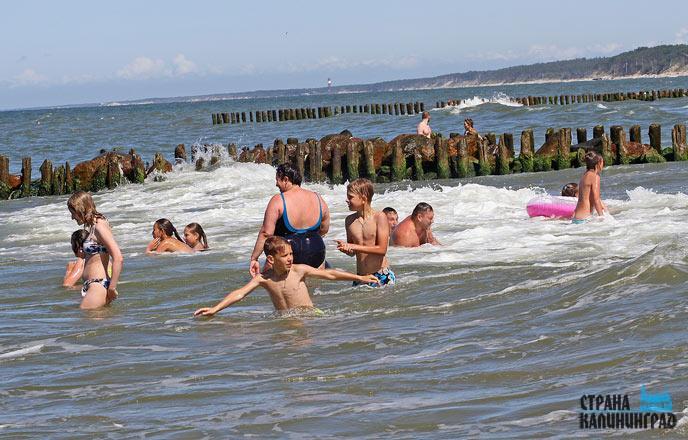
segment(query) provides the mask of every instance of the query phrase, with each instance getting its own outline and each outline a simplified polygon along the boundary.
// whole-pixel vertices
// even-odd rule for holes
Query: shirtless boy
[[[440,244],[432,233],[431,226],[434,220],[434,210],[428,203],[420,202],[413,210],[412,214],[399,223],[392,233],[391,242],[392,246],[411,247],[416,247],[428,243],[435,245]]]
[[[194,316],[211,316],[242,299],[258,287],[262,287],[267,290],[274,306],[277,311],[285,311],[291,309],[314,309],[305,281],[306,277],[311,277],[332,280],[346,280],[367,283],[376,283],[377,279],[371,275],[361,276],[342,271],[327,269],[317,269],[304,264],[293,264],[293,254],[292,247],[286,239],[276,236],[271,236],[265,240],[264,249],[267,260],[270,264],[270,269],[256,276],[244,286],[231,292],[221,301],[213,307],[204,307],[195,311]]]
[[[589,221],[592,217],[592,209],[594,208],[599,216],[604,216],[604,212],[606,207],[601,200],[600,195],[600,173],[604,166],[604,160],[598,153],[591,151],[585,155],[585,161],[587,170],[581,178],[578,187],[578,200],[572,220],[572,224],[580,224]]]
[[[337,240],[337,249],[350,256],[356,256],[358,275],[372,274],[380,283],[366,283],[370,286],[374,287],[394,284],[396,277],[390,268],[386,255],[389,239],[390,229],[386,215],[382,212],[374,211],[371,206],[374,190],[372,182],[367,179],[360,178],[351,182],[347,188],[347,204],[350,210],[356,212],[347,217],[345,222],[347,241]],[[363,284],[354,282],[354,286]]]

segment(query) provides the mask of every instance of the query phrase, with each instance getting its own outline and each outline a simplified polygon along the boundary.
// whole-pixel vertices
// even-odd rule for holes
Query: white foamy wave
[[[445,107],[447,109],[453,114],[457,114],[465,109],[477,107],[486,104],[497,104],[510,107],[522,107],[522,104],[515,101],[508,95],[504,93],[496,93],[491,97],[485,98],[478,96],[461,100],[457,105]]]
[[[599,103],[595,105],[597,106],[596,107],[600,109],[608,109],[608,107],[603,104]]]
[[[38,345],[32,346],[0,354],[0,360],[4,360],[22,357],[26,355],[40,352],[45,345],[40,344]]]

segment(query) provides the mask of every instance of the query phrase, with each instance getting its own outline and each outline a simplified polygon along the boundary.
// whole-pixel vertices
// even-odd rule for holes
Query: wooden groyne
[[[662,125],[654,123],[647,128],[647,143],[643,143],[641,126],[635,125],[625,128],[617,125],[609,127],[608,134],[602,125],[592,127],[592,137],[588,139],[588,129],[584,127],[575,128],[576,144],[573,144],[572,128],[550,128],[546,130],[544,142],[537,149],[532,128],[520,132],[520,152],[515,154],[513,133],[487,133],[483,136],[451,133],[447,139],[441,133],[429,138],[414,134],[400,134],[388,142],[380,137],[358,138],[347,131],[301,142],[296,138],[278,139],[266,149],[261,143],[250,149],[246,147],[239,149],[232,142],[226,146],[193,146],[190,159],[199,171],[216,164],[226,155],[237,161],[272,164],[291,163],[299,170],[307,181],[339,184],[362,176],[380,183],[400,181],[405,179],[420,180],[462,178],[477,176],[560,170],[584,165],[583,157],[587,151],[596,151],[604,157],[606,166],[688,160],[685,124],[676,124],[671,128],[671,146],[663,146]],[[103,151],[95,158],[70,167],[69,162],[56,166],[46,159],[40,167],[40,178],[32,180],[32,158],[23,157],[21,175],[9,174],[9,157],[0,155],[0,199],[68,194],[79,189],[94,192],[128,183],[142,183],[153,171],[170,172],[173,166],[159,153],[155,153],[152,164],[145,164],[133,149],[126,154],[115,151]],[[185,145],[181,144],[174,149],[175,162],[188,162]]]
[[[596,151],[604,157],[606,165],[615,165],[687,160],[686,127],[682,124],[674,125],[671,132],[671,147],[662,147],[662,130],[660,124],[651,124],[647,131],[649,143],[642,143],[640,125],[632,125],[627,131],[621,126],[611,126],[608,135],[602,125],[593,127],[592,138],[588,140],[588,129],[581,127],[575,130],[577,143],[573,144],[571,128],[546,129],[544,142],[537,150],[532,128],[520,132],[520,151],[517,157],[514,148],[514,135],[510,133],[463,136],[452,132],[448,139],[439,133],[430,139],[414,134],[402,134],[388,142],[378,137],[364,139],[355,137],[348,131],[302,142],[295,138],[288,138],[286,143],[281,139],[276,139],[273,145],[267,148],[260,144],[251,149],[245,147],[238,152],[236,144],[228,144],[226,152],[238,162],[265,163],[275,165],[288,162],[297,167],[307,181],[339,183],[359,177],[366,177],[377,182],[392,182],[407,179],[418,180],[460,178],[487,175],[504,175],[513,173],[558,170],[584,165],[584,156],[587,151]],[[205,167],[204,159],[197,159],[196,169],[201,170]],[[220,155],[217,150],[212,155]]]
[[[277,122],[327,118],[344,114],[357,113],[379,115],[415,115],[425,111],[425,104],[421,102],[398,103],[393,103],[350,105],[332,106],[309,108],[299,108],[264,110],[245,112],[227,112],[211,114],[212,125],[231,124]]]
[[[39,168],[40,178],[32,180],[32,157],[22,157],[22,167],[20,175],[10,174],[9,169],[10,159],[0,154],[0,200],[13,199],[23,197],[57,195],[70,194],[75,191],[80,190],[95,192],[105,189],[112,189],[120,185],[128,183],[143,183],[146,177],[155,171],[167,172],[172,170],[172,165],[166,161],[161,153],[155,153],[152,164],[145,164],[135,150],[131,149],[127,154],[116,151],[108,151],[102,150],[100,155],[90,160],[82,162],[71,168],[69,162],[55,166],[49,159],[44,160]]]
[[[682,98],[688,96],[688,90],[680,88],[681,89],[661,90],[650,90],[634,92],[616,92],[589,94],[567,95],[541,96],[530,96],[515,98],[510,98],[511,101],[526,106],[549,105],[564,105],[593,102],[613,102],[630,100],[649,101],[671,98]],[[443,108],[449,106],[456,106],[465,103],[467,99],[452,99],[445,101],[437,101],[434,108]]]

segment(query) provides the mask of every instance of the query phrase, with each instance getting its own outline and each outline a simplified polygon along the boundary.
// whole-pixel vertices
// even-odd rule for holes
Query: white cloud
[[[675,42],[678,44],[684,44],[688,43],[688,27],[682,27],[675,35]]]
[[[177,54],[173,60],[173,63],[175,67],[175,71],[174,72],[175,76],[182,76],[191,73],[197,73],[198,69],[195,63],[187,58],[182,54]]]
[[[144,56],[140,56],[121,69],[117,70],[117,76],[126,79],[148,79],[166,75],[165,63],[162,59],[152,59]]]
[[[37,72],[32,68],[28,68],[23,70],[20,74],[15,76],[13,79],[13,84],[17,86],[34,85],[44,83],[46,83],[48,79],[47,77]]]
[[[470,58],[493,61],[513,61],[517,60],[525,63],[534,62],[541,62],[562,60],[585,57],[605,56],[617,53],[624,47],[620,44],[612,42],[613,43],[597,44],[581,47],[562,47],[555,44],[539,44],[531,45],[526,51],[517,51],[511,50],[499,52],[483,52],[471,55]]]
[[[405,69],[416,67],[419,63],[418,59],[414,56],[375,58],[377,59],[352,60],[335,56],[328,56],[315,62],[296,65],[294,64],[286,66],[283,70],[292,73],[310,72],[317,71],[356,70],[370,68],[374,68]]]

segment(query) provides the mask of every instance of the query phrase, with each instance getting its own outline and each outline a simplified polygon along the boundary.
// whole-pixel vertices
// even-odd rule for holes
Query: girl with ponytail
[[[163,218],[158,220],[154,223],[153,230],[153,239],[146,248],[146,253],[178,252],[189,253],[194,252],[182,239],[173,225],[168,219]]]

